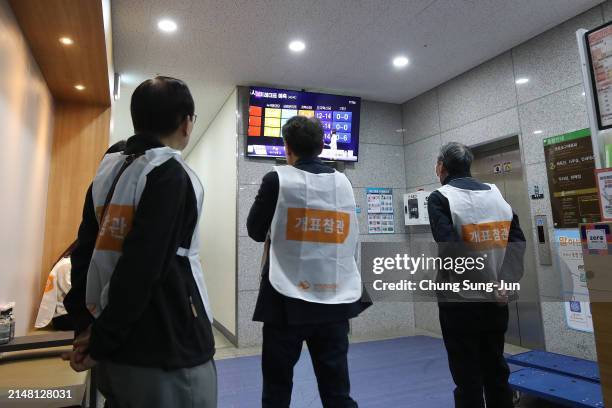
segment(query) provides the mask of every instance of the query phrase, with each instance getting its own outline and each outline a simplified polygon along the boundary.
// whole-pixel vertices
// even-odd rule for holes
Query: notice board
[[[595,100],[596,114],[598,122],[598,127],[600,130],[612,128],[612,61],[610,57],[612,53],[612,26],[610,22],[591,31],[586,34],[588,56],[589,58],[589,65],[593,87],[596,93]]]
[[[366,190],[368,209],[368,234],[390,234],[394,233],[394,213],[392,189],[388,188],[369,188]]]
[[[554,227],[559,228],[577,228],[579,223],[591,223],[600,221],[600,214],[599,201],[594,171],[595,163],[589,128],[548,138],[543,141]]]

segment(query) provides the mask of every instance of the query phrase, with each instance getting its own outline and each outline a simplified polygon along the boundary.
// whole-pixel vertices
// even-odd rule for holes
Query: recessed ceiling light
[[[291,51],[295,52],[299,52],[303,51],[306,47],[305,43],[302,41],[298,40],[294,40],[289,43],[288,47]]]
[[[64,45],[70,45],[74,44],[74,41],[69,37],[61,37],[60,39],[59,37],[59,42]]]
[[[158,27],[161,31],[169,33],[174,32],[177,30],[177,24],[173,20],[167,19],[162,19],[158,21]]]
[[[527,78],[519,78],[514,82],[519,85],[528,83],[529,81],[529,79]]]
[[[396,56],[392,61],[394,66],[398,68],[402,68],[408,65],[409,64],[409,60],[407,57],[403,56]]]
[[[81,84],[78,84],[74,86],[75,89],[79,91],[83,91],[85,88],[85,86]]]
[[[541,134],[544,132],[541,130],[536,130],[532,133],[537,134]]]
[[[583,93],[580,95],[585,96],[585,92],[581,92]]]

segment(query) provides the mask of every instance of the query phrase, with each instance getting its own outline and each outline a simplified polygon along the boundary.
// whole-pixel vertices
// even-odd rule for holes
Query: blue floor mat
[[[600,385],[591,381],[576,378],[532,368],[525,368],[511,373],[509,381],[513,389],[551,401],[560,403],[566,406],[583,408],[594,407],[604,407]]]
[[[352,396],[362,407],[375,408],[404,407],[409,406],[415,408],[448,408],[453,406],[452,391],[454,387],[448,368],[447,357],[442,340],[425,336],[415,336],[396,339],[351,344],[349,354]],[[219,388],[219,408],[249,408],[261,407],[261,356],[252,356],[227,359],[217,361]],[[322,406],[319,397],[316,382],[309,355],[305,348],[295,368],[294,375],[294,384],[291,408],[318,408]]]
[[[598,366],[596,362],[559,354],[535,350],[514,355],[506,358],[509,363],[527,367],[538,368],[547,371],[551,371],[566,375],[589,380],[595,382],[600,382],[600,376]]]

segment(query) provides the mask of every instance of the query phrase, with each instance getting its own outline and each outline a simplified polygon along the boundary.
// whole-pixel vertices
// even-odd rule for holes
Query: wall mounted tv
[[[360,98],[355,97],[258,87],[251,87],[249,101],[247,143],[247,156],[252,157],[285,158],[281,129],[288,119],[297,115],[319,118],[323,126],[324,134],[324,148],[320,158],[333,161],[357,161],[358,157],[359,140]]]

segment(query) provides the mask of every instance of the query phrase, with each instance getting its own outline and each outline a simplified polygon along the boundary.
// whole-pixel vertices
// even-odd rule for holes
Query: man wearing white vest
[[[455,256],[478,255],[486,257],[486,267],[483,272],[459,274],[452,270],[439,270],[437,280],[445,282],[458,282],[475,279],[498,284],[501,280],[518,281],[523,273],[523,258],[525,247],[525,238],[520,228],[518,218],[495,185],[482,183],[471,177],[470,169],[474,154],[465,146],[459,143],[451,142],[442,147],[436,163],[436,174],[443,186],[430,194],[427,205],[433,237],[440,245],[441,256],[451,254]],[[456,408],[482,408],[486,407],[513,408],[512,393],[508,383],[509,370],[503,355],[505,334],[508,324],[508,294],[501,289],[491,294],[465,291],[439,295],[439,317],[451,373],[456,386],[454,396]]]
[[[266,242],[259,293],[253,319],[264,323],[262,359],[263,385],[262,406],[266,408],[289,407],[292,389],[293,368],[300,356],[303,342],[307,343],[317,380],[323,407],[357,407],[357,403],[350,397],[350,386],[347,360],[349,319],[355,317],[371,304],[364,291],[356,261],[358,234],[355,199],[351,185],[346,176],[325,165],[318,157],[324,146],[322,125],[316,119],[297,116],[288,120],[282,129],[288,166],[276,166],[273,171],[265,175],[247,220],[249,236],[259,242]]]
[[[181,152],[188,144],[195,119],[193,98],[186,84],[174,78],[158,77],[141,83],[133,92],[130,109],[136,134],[128,139],[124,151],[105,155],[86,197],[76,248],[72,253],[71,289],[64,303],[75,324],[76,337],[73,351],[64,356],[75,370],[83,371],[93,367],[97,373],[99,389],[105,397],[107,408],[216,407],[217,399],[214,339],[211,325],[212,317],[199,257],[198,224],[204,197],[203,187],[197,176],[182,159]]]

